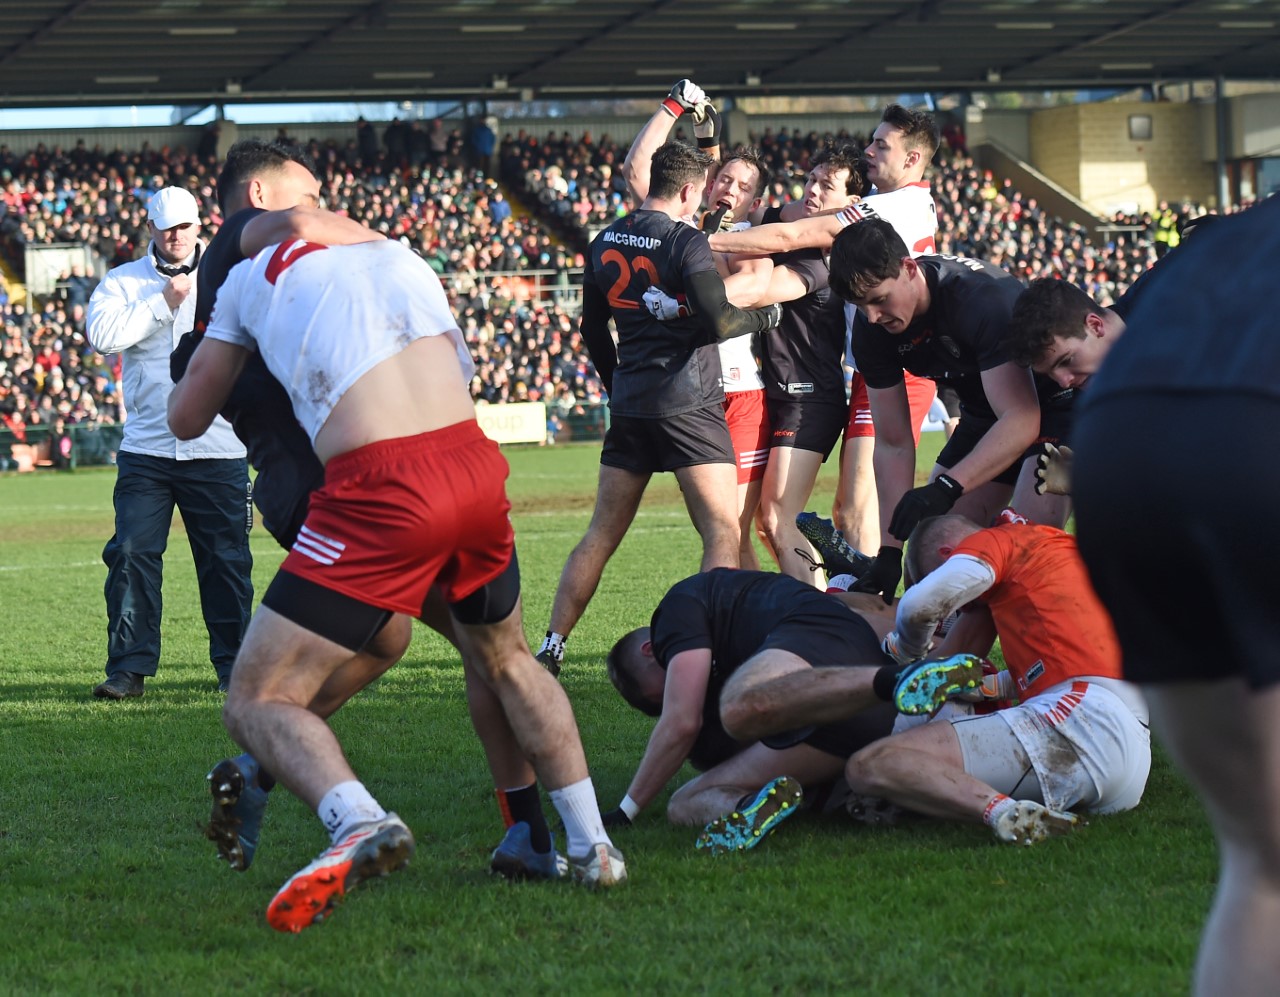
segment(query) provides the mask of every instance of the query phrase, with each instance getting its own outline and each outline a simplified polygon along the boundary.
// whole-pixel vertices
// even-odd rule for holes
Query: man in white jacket
[[[183,188],[169,187],[155,193],[148,205],[148,225],[152,238],[144,257],[112,269],[93,293],[87,311],[87,335],[96,350],[107,355],[122,354],[122,384],[127,417],[117,459],[118,475],[114,492],[115,532],[102,553],[108,572],[105,588],[108,621],[107,678],[92,690],[96,697],[116,700],[143,695],[145,678],[156,673],[160,652],[162,559],[175,504],[180,510],[196,564],[202,609],[210,639],[210,658],[223,691],[252,612],[251,556],[247,539],[252,520],[251,490],[244,448],[225,421],[218,418],[207,433],[189,442],[179,442],[167,428],[167,404],[170,391],[169,356],[182,334],[192,328],[195,309],[195,271],[202,248],[198,204]]]

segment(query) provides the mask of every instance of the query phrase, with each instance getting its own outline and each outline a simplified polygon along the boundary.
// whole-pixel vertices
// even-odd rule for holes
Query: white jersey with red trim
[[[890,223],[904,242],[913,258],[936,253],[937,216],[935,203],[929,185],[921,180],[888,193],[873,192],[864,199],[841,210],[835,216],[844,227],[867,218],[878,217]],[[846,304],[846,363],[856,371],[849,338],[855,310],[855,305]]]
[[[759,371],[759,365],[752,347],[753,336],[741,336],[719,342],[718,349],[722,371],[722,387],[726,394],[745,391],[763,390],[764,383]],[[732,226],[731,231],[740,231],[751,227],[751,222],[743,221]]]
[[[206,337],[260,352],[269,370],[289,393],[296,418],[313,441],[341,397],[363,374],[420,338],[447,334],[455,345],[462,380],[469,383],[475,367],[436,273],[417,255],[398,242],[389,240],[333,247],[298,240],[266,247],[259,254],[234,266],[220,290]]]
[[[937,226],[936,206],[928,183],[920,181],[887,193],[874,192],[855,204],[850,205],[836,214],[843,227],[870,217],[881,218],[890,223],[904,241],[912,257],[935,254]]]

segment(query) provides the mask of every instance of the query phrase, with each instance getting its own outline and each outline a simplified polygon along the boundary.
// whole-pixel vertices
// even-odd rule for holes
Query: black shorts
[[[661,419],[613,416],[605,438],[600,460],[601,464],[641,474],[657,473],[700,464],[723,463],[736,465],[735,453],[721,401],[713,405]]]
[[[1253,395],[1142,392],[1102,399],[1085,407],[1074,434],[1073,492],[1079,546],[1096,590],[1112,616],[1122,648],[1125,678],[1141,683],[1220,680],[1240,676],[1254,690],[1280,684],[1280,652],[1276,648],[1276,621],[1280,619],[1280,593],[1272,578],[1280,556],[1280,532],[1274,529],[1276,494],[1280,494],[1280,467],[1260,450],[1251,428],[1273,426],[1280,417],[1280,400]]]
[[[821,401],[766,398],[771,428],[770,447],[790,447],[823,454],[824,462],[842,436],[849,419],[847,402],[837,403]]]
[[[958,419],[961,413],[959,396],[955,388],[939,383],[937,391],[937,398],[945,407],[948,417],[952,419]]]
[[[870,624],[839,601],[815,589],[799,597],[783,621],[771,630],[759,650],[776,649],[796,654],[814,667],[878,667],[890,663],[880,648],[880,642]],[[821,727],[808,727],[761,739],[766,746],[780,750],[804,742],[825,752],[846,758],[871,742],[890,734],[895,711],[873,708],[845,721]]]
[[[994,478],[995,482],[1012,486],[1016,483],[1023,462],[1026,458],[1040,454],[1043,443],[1048,442],[1057,445],[1067,442],[1072,429],[1073,411],[1071,406],[1055,406],[1041,410],[1040,433],[1030,447],[1013,463]],[[959,422],[950,438],[937,457],[937,464],[949,470],[971,452],[996,422],[994,417],[978,416],[962,411]]]

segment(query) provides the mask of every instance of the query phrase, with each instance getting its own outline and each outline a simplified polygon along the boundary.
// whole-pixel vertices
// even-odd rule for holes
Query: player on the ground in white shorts
[[[927,723],[894,735],[852,756],[845,775],[854,793],[883,798],[906,809],[930,816],[987,823],[1000,840],[1024,845],[1071,828],[1077,820],[1068,810],[1110,814],[1135,807],[1142,797],[1151,763],[1147,707],[1139,689],[1121,678],[1119,646],[1109,617],[1093,591],[1073,537],[1056,528],[1023,522],[983,529],[961,516],[939,516],[921,522],[909,539],[906,568],[909,587],[898,606],[896,630],[885,639],[885,650],[904,665],[928,655],[937,623],[964,607],[938,653],[962,650],[984,653],[998,634],[1009,671],[1000,674],[996,698],[1019,698],[1020,704],[994,713]],[[927,688],[911,689],[911,667],[897,681],[898,707],[905,712],[926,712],[938,705]]]
[[[836,212],[755,228],[749,232],[712,236],[713,250],[738,253],[781,252],[810,247],[828,251],[836,235],[848,225],[874,216],[888,221],[900,235],[913,257],[936,252],[937,208],[924,174],[939,144],[938,132],[931,115],[895,104],[887,106],[866,150],[867,176],[875,187],[867,197]],[[879,509],[872,458],[875,443],[866,388],[855,368],[849,424],[841,456],[840,477],[833,506],[833,522],[854,549],[875,551],[880,541]],[[902,385],[910,401],[902,430],[918,434],[935,390],[929,379],[907,374]],[[851,349],[846,351],[846,362],[854,368]],[[848,305],[846,317],[851,320],[854,306]]]

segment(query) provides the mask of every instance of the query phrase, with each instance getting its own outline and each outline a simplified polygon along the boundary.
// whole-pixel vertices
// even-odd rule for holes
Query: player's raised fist
[[[707,101],[707,97],[704,91],[689,79],[685,78],[678,81],[672,86],[668,96],[663,102],[663,107],[677,119],[684,113],[693,111],[696,106]]]
[[[693,112],[694,130],[698,146],[702,148],[711,148],[719,145],[722,131],[722,122],[721,115],[712,103],[708,101],[696,106]]]

